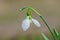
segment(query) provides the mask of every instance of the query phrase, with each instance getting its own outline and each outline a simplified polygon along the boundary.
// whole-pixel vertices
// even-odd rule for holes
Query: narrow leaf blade
[[[46,40],[49,40],[44,33],[41,33],[42,37]]]

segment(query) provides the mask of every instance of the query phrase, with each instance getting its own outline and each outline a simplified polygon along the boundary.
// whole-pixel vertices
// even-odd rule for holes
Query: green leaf
[[[49,40],[44,33],[41,33],[42,37],[46,40]]]
[[[58,36],[59,34],[57,30],[56,29],[55,27],[53,30],[55,35]]]
[[[53,30],[55,37],[56,40],[60,40],[60,35],[56,29],[55,27]]]
[[[60,35],[59,36],[58,34],[57,39],[60,40]]]

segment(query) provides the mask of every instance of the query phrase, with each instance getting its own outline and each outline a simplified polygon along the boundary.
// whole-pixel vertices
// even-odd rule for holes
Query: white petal
[[[33,23],[38,27],[41,27],[40,23],[36,20],[32,18]]]
[[[24,21],[23,19],[22,25],[22,29],[25,31],[30,27],[31,19],[30,21],[27,17]]]

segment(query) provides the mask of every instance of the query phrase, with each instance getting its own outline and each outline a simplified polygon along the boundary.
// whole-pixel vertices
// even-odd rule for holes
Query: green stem
[[[38,14],[47,27],[51,34],[54,40],[55,40],[55,38],[50,26],[41,14],[39,13],[34,9],[30,7],[29,7],[31,10]]]
[[[30,10],[28,7],[27,13],[26,13],[29,19],[31,19]]]
[[[41,15],[40,17],[43,21],[49,30],[54,39],[55,40],[55,38],[50,26],[49,25],[46,21]]]

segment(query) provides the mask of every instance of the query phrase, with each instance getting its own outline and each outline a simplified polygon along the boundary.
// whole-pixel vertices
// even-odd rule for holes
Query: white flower
[[[36,20],[32,18],[32,22],[38,27],[41,27],[40,23]]]
[[[22,26],[23,30],[26,31],[30,26],[31,20],[27,18],[24,20],[23,19]]]
[[[40,27],[41,26],[39,22],[36,20],[32,18],[30,20],[28,17],[24,20],[23,20],[22,24],[22,28],[25,32],[30,26],[31,21],[32,22],[38,27]]]

